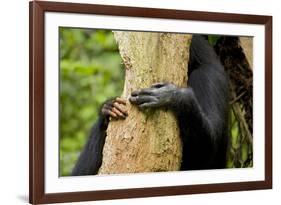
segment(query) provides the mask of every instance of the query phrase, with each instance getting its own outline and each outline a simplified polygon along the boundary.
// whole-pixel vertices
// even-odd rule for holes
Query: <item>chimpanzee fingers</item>
[[[122,98],[118,97],[114,100],[120,104],[126,105],[126,100]]]
[[[102,107],[101,111],[103,115],[107,116],[108,114],[109,116],[108,109],[110,111],[112,106],[108,104],[104,104]]]
[[[111,110],[111,112],[113,112],[117,117],[116,118],[120,119],[124,119],[127,117],[115,107],[114,106]]]
[[[144,95],[146,96],[139,95],[141,96],[137,96],[131,97],[129,99],[132,104],[134,104],[139,105],[144,103],[155,102],[157,99],[156,98],[152,96],[150,96]]]
[[[116,102],[113,103],[113,106],[125,116],[128,116],[128,113],[125,107],[124,109],[124,106],[123,106],[116,101]]]
[[[117,120],[118,119],[124,119],[127,117],[118,110],[114,107],[111,109],[106,109],[104,108],[102,109],[102,113],[106,116],[112,117],[112,118]]]
[[[152,84],[151,88],[158,88],[162,87],[168,83],[162,82],[160,83],[158,83]]]
[[[153,88],[146,88],[144,89],[143,89],[135,91],[132,92],[131,95],[132,96],[147,95],[153,95],[155,91],[155,89]]]
[[[156,107],[158,106],[158,103],[156,102],[147,102],[149,103],[144,103],[140,105],[139,106],[140,109],[144,109]]]
[[[129,99],[129,101],[133,104],[137,104],[137,101],[139,96],[131,96]]]
[[[116,114],[109,109],[103,108],[102,109],[102,113],[107,116],[114,117],[112,118],[117,118],[118,117],[117,114]]]
[[[132,97],[138,96],[139,94],[139,90],[135,90],[137,91],[133,91],[131,94]]]
[[[131,96],[129,99],[129,100],[132,104],[136,104],[137,105],[141,103],[140,96],[138,95],[136,96]]]
[[[114,119],[125,119],[128,114],[126,109],[121,106],[126,104],[126,100],[125,100],[121,98],[117,97],[116,99],[110,100],[109,100],[102,106],[102,110],[101,111],[104,116],[108,116],[113,118]]]

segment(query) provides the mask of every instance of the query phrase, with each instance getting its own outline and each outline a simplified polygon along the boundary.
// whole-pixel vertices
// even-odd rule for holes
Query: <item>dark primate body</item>
[[[188,79],[188,88],[180,88],[170,83],[158,83],[149,88],[136,91],[131,94],[130,101],[141,109],[151,108],[152,109],[159,109],[163,108],[172,110],[177,118],[180,129],[183,146],[183,157],[181,166],[181,170],[192,170],[225,168],[226,160],[226,154],[228,142],[228,83],[227,76],[222,66],[213,49],[205,38],[199,35],[194,35],[190,47],[190,53]],[[73,170],[72,175],[90,175],[97,174],[102,161],[102,152],[105,140],[109,116],[113,107],[114,100],[109,100],[104,104],[99,116],[99,119],[93,127],[88,141],[77,162]],[[126,117],[125,114],[120,114],[121,117]]]

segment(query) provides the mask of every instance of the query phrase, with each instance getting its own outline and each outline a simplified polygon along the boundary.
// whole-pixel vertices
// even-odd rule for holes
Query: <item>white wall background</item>
[[[0,67],[1,71],[0,78],[0,138],[1,136],[0,155],[0,204],[26,204],[28,199],[28,87],[28,0],[19,0],[7,1],[1,1],[0,22],[1,22],[0,41]],[[279,204],[281,199],[281,165],[279,156],[281,155],[280,147],[281,142],[278,118],[281,113],[280,110],[281,99],[278,88],[281,84],[280,76],[281,60],[281,36],[281,7],[278,0],[257,0],[253,1],[247,0],[174,0],[172,1],[166,0],[82,0],[72,0],[75,2],[84,2],[104,4],[136,6],[149,7],[194,10],[225,12],[252,14],[273,15],[273,73],[274,99],[273,126],[274,144],[273,148],[274,160],[274,177],[273,190],[250,191],[226,193],[204,194],[180,196],[133,199],[94,202],[76,203],[71,204],[95,204],[99,205],[116,204],[124,205],[128,204],[187,204],[191,205],[196,204],[200,204],[233,205],[249,203],[254,204]]]

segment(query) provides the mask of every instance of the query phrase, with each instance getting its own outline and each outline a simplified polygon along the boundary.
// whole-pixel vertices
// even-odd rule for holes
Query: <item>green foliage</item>
[[[91,127],[95,122],[97,118],[100,105],[109,98],[120,95],[123,87],[124,79],[124,71],[122,63],[115,40],[111,31],[105,30],[80,29],[68,28],[60,28],[60,118],[60,175],[64,176],[69,175],[77,158],[87,139]]]
[[[209,43],[213,46],[215,45],[217,41],[221,36],[217,35],[208,35],[208,39]]]
[[[234,112],[231,108],[230,113],[230,119],[231,117],[230,124],[230,143],[229,150],[227,156],[227,167],[230,168],[238,168],[251,167],[253,166],[252,155],[253,155],[252,144],[248,141],[246,139],[242,134],[238,119],[237,118]]]

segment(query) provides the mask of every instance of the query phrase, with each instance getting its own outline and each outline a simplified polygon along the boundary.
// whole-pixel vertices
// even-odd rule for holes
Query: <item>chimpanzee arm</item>
[[[183,157],[182,169],[196,169],[219,168],[224,168],[226,163],[226,152],[228,144],[228,112],[229,106],[228,91],[228,79],[224,69],[217,56],[214,50],[209,44],[205,37],[198,35],[193,35],[190,51],[190,56],[188,69],[189,77],[188,81],[189,87],[183,90],[185,94],[182,95],[185,107],[177,106],[176,110],[182,110],[182,112],[177,113],[182,134],[185,138],[184,143],[185,147]]]
[[[189,88],[179,88],[177,92],[177,97],[173,98],[174,102],[170,106],[175,113],[178,119],[184,146],[183,161],[182,166],[182,170],[193,169],[222,168],[225,166],[225,162],[227,143],[227,130],[228,94],[228,86],[226,76],[220,69],[220,65],[203,65],[193,71],[193,72],[189,77]]]
[[[106,121],[105,117],[101,116],[100,116],[98,120],[91,130],[90,136],[73,170],[72,172],[72,176],[97,174],[99,168],[101,164],[103,146],[105,141],[107,124]]]
[[[125,105],[126,103],[123,99],[117,98],[113,100],[109,100],[103,104],[102,108],[100,112],[99,117],[97,121],[92,128],[89,138],[72,172],[72,176],[87,175],[92,175],[97,174],[102,162],[102,153],[105,141],[106,135],[106,130],[108,126],[110,116],[114,119],[125,119],[127,115],[127,111],[121,105]]]

